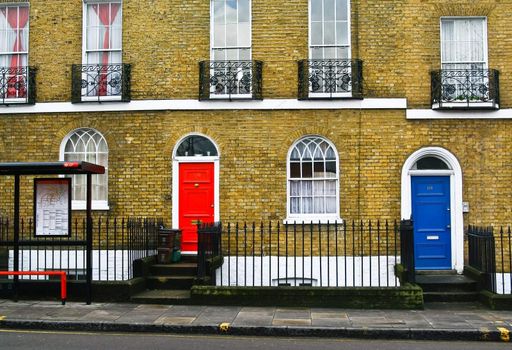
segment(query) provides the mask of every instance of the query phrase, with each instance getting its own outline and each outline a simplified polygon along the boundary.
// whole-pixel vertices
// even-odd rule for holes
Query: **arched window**
[[[333,221],[339,219],[339,185],[338,158],[336,148],[327,140],[318,136],[307,136],[299,140],[291,147],[288,158],[288,221]]]
[[[89,128],[81,128],[73,131],[63,140],[61,148],[61,160],[66,161],[85,161],[101,165],[105,167],[105,174],[97,175],[92,175],[92,209],[108,209],[108,148],[107,143],[103,135],[96,130]],[[72,189],[73,209],[85,209],[86,191],[86,175],[72,175]]]
[[[199,156],[218,156],[218,152],[216,146],[207,138],[203,136],[199,135],[190,135],[182,140],[179,145],[176,151],[176,157]]]
[[[450,168],[443,160],[437,157],[431,156],[427,156],[421,158],[417,160],[415,164],[413,165],[412,170],[449,170]]]

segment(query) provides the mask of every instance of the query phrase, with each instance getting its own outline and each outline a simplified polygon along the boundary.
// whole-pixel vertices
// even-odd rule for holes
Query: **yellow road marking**
[[[230,324],[231,323],[224,322],[219,325],[219,330],[222,332],[227,332],[229,330]]]
[[[501,340],[505,342],[509,342],[510,340],[510,332],[507,328],[501,327],[497,327],[497,328],[500,332],[500,336]]]

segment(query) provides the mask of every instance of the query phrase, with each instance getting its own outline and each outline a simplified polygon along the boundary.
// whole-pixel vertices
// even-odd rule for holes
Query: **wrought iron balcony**
[[[203,61],[199,62],[199,100],[226,99],[230,100],[237,99],[245,99],[262,100],[262,70],[263,62],[254,60],[252,61]]]
[[[35,104],[36,98],[36,73],[37,69],[34,67],[22,66],[24,67],[0,67],[0,97],[1,99],[0,104],[4,105],[17,104]]]
[[[442,69],[440,70],[431,71],[431,99],[432,109],[499,109],[499,71],[492,69]]]
[[[363,76],[362,61],[358,59],[351,60],[335,59],[313,59],[309,60],[302,60],[298,61],[298,99],[302,100],[318,98],[321,99],[350,98],[363,98]]]
[[[128,102],[131,100],[131,64],[111,64],[107,65],[95,64],[89,65],[72,65],[72,103],[87,102],[117,101]]]

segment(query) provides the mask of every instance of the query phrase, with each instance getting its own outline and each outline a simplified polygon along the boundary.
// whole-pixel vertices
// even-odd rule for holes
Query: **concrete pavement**
[[[77,302],[68,302],[65,306],[57,301],[23,301],[15,302],[0,298],[0,329],[41,329],[86,331],[146,332],[188,334],[221,334],[242,335],[340,337],[348,338],[454,340],[508,341],[512,330],[512,312],[490,310],[477,303],[427,303],[424,310],[374,310],[266,307],[206,306],[172,305],[156,305],[121,303],[94,303],[90,305]]]

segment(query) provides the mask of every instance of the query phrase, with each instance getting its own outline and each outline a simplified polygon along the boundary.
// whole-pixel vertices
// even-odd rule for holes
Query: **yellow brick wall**
[[[135,113],[111,113],[19,115],[0,118],[0,158],[1,162],[16,161],[47,161],[58,160],[60,143],[66,134],[77,127],[93,127],[105,134],[109,147],[109,199],[112,215],[136,215],[162,216],[169,223],[171,215],[172,151],[177,141],[190,132],[199,132],[211,137],[220,147],[220,211],[222,220],[283,220],[286,215],[286,159],[289,148],[296,139],[307,134],[319,134],[331,140],[337,148],[340,161],[340,200],[341,216],[346,219],[369,218],[398,218],[400,214],[400,187],[401,167],[410,154],[422,147],[437,146],[446,148],[458,158],[463,172],[463,199],[470,203],[470,212],[465,215],[466,223],[504,224],[512,222],[512,189],[509,185],[512,178],[512,167],[510,163],[512,124],[506,120],[490,122],[486,120],[407,121],[403,111],[376,111],[323,110],[319,111],[214,111]],[[12,211],[12,180],[0,178],[2,198],[0,207],[5,211]],[[23,198],[26,215],[30,215],[32,195],[31,179],[23,179]]]
[[[502,108],[511,105],[512,67],[508,64],[512,59],[512,27],[508,24],[512,3],[500,1],[460,1],[454,4],[440,1],[356,0],[352,2],[352,57],[363,59],[365,97],[408,97],[410,107],[428,108],[430,101],[430,70],[440,68],[440,48],[439,17],[444,16],[488,16],[489,67],[500,70]],[[196,99],[198,95],[198,61],[209,59],[209,43],[210,29],[209,0],[157,0],[147,1],[123,0],[123,62],[132,64],[132,99]],[[265,98],[297,98],[297,60],[308,57],[308,0],[279,1],[269,0],[252,0],[252,37],[253,59],[264,61],[263,78],[263,93]],[[70,65],[82,62],[82,1],[56,0],[50,1],[34,0],[30,2],[30,64],[39,67],[37,83],[39,101],[70,101]]]

